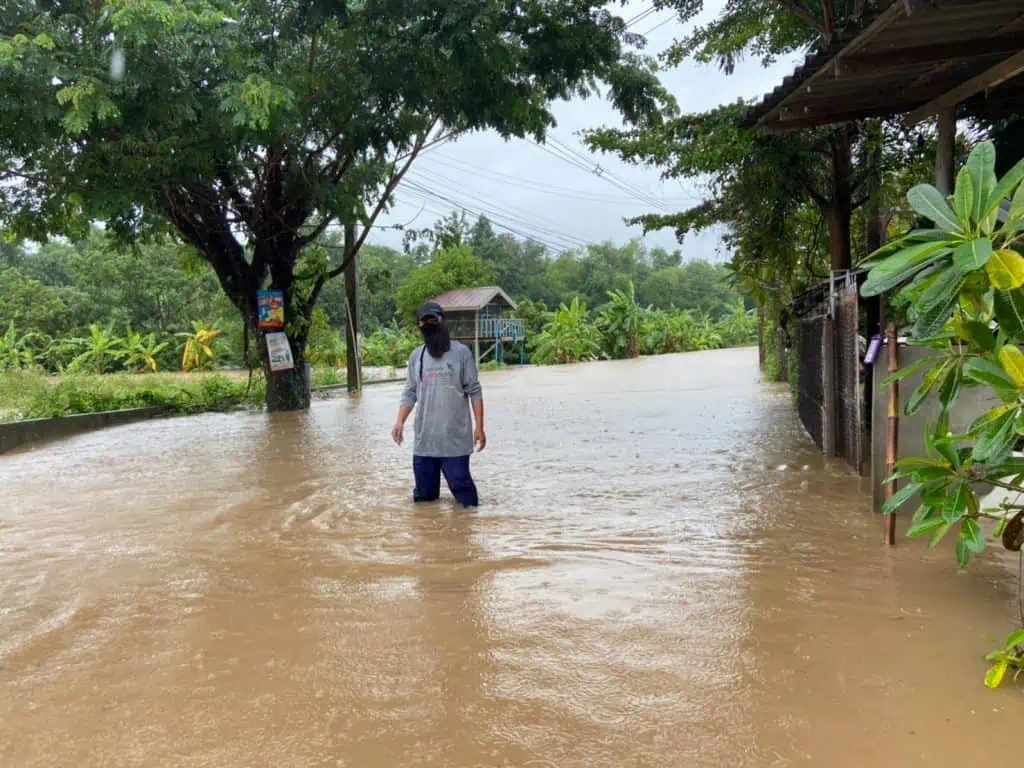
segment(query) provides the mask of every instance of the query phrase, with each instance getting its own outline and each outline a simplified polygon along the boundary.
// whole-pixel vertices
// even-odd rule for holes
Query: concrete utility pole
[[[346,343],[347,365],[347,391],[352,392],[357,392],[361,390],[361,366],[358,349],[359,317],[358,292],[358,279],[357,256],[353,254],[346,267],[344,273],[346,304]],[[355,224],[346,223],[344,227],[344,253],[348,256],[354,246],[356,239],[356,231]]]

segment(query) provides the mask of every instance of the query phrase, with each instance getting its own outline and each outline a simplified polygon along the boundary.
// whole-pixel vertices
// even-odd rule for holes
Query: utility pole
[[[350,393],[361,391],[361,366],[358,347],[359,321],[357,255],[352,253],[356,240],[356,228],[354,223],[345,223],[344,228],[344,254],[349,260],[344,272],[344,277],[346,304],[346,325],[347,389]]]

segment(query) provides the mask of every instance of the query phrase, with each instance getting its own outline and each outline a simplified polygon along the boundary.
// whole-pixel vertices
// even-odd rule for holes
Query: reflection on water
[[[861,482],[817,456],[795,422],[786,391],[759,383],[753,351],[743,350],[554,369],[516,370],[485,377],[491,446],[474,464],[485,506],[473,516],[448,503],[416,508],[410,502],[410,457],[389,443],[397,389],[373,387],[360,398],[318,402],[307,415],[207,415],[107,430],[0,459],[5,504],[0,511],[0,765],[11,766],[786,766],[986,765],[1013,758],[1024,705],[1018,688],[984,691],[980,656],[1013,623],[1012,582],[996,556],[958,576],[950,552],[925,553],[916,543],[883,549]]]

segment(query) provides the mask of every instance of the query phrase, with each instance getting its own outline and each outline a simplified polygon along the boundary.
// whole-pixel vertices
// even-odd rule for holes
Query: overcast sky
[[[579,132],[588,128],[622,125],[618,114],[604,98],[597,97],[558,103],[553,109],[558,125],[550,134],[548,151],[530,142],[517,139],[507,142],[494,133],[477,133],[437,147],[417,160],[399,191],[395,208],[377,221],[380,226],[407,224],[421,230],[457,207],[463,207],[472,218],[481,211],[521,236],[526,234],[559,249],[608,240],[620,243],[641,235],[641,229],[625,225],[624,218],[658,210],[656,204],[671,212],[685,208],[702,199],[702,189],[691,182],[661,181],[658,170],[628,166],[610,155],[589,155],[580,142]],[[661,73],[661,80],[678,101],[682,111],[703,111],[741,98],[758,99],[791,72],[800,56],[792,56],[765,70],[756,59],[743,61],[732,75],[725,75],[716,67],[689,63]],[[648,37],[647,53],[663,52],[684,29],[669,10],[643,17],[631,29]],[[684,258],[728,259],[715,232],[688,236],[682,247]],[[672,230],[648,234],[644,240],[649,247],[679,248]],[[378,229],[370,235],[370,241],[400,247],[403,233],[392,229]],[[619,14],[629,20],[649,9],[650,2],[633,0]],[[708,0],[706,13],[699,21],[716,16],[726,0]],[[444,201],[414,188],[418,184],[457,203]],[[592,171],[597,164],[614,178],[602,178]],[[583,156],[572,161],[561,158],[574,156],[559,144]]]

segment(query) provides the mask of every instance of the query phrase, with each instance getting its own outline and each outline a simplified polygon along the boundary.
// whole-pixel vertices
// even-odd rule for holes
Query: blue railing
[[[517,318],[506,318],[480,317],[479,322],[479,333],[481,338],[522,340],[525,336],[525,329],[522,320]]]

